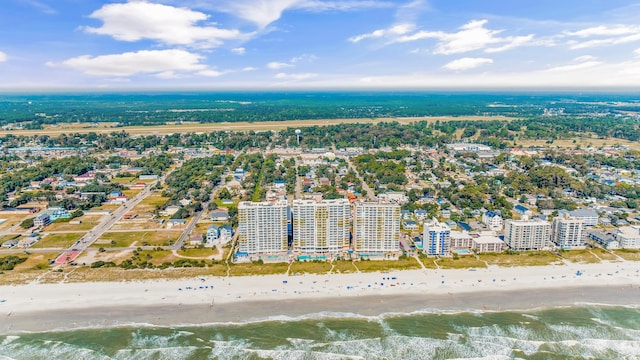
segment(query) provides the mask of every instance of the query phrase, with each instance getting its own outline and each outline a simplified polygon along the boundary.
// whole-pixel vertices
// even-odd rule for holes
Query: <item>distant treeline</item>
[[[93,94],[8,95],[0,96],[0,124],[21,123],[28,128],[38,128],[45,124],[72,122],[116,122],[124,126],[133,125],[155,125],[179,121],[204,123],[215,122],[306,120],[336,118],[386,118],[399,117],[500,115],[525,118],[543,115],[545,109],[573,116],[624,111],[637,111],[639,105],[631,95],[574,95],[560,94],[548,95],[519,93],[513,94],[479,93],[373,92],[323,92],[221,93],[163,93]]]

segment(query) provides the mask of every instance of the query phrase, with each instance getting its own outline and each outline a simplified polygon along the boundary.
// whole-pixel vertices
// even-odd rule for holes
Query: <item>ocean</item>
[[[583,304],[582,305],[525,311],[479,311],[457,312],[421,311],[408,314],[390,314],[378,316],[362,316],[344,313],[321,313],[294,318],[278,317],[241,323],[224,323],[190,326],[159,327],[139,324],[109,328],[89,328],[65,331],[26,333],[0,336],[0,359],[265,359],[546,359],[640,359],[640,308],[630,307]]]

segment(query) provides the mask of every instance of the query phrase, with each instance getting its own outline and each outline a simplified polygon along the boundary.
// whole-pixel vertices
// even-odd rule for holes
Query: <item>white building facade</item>
[[[504,223],[502,216],[492,211],[486,211],[482,216],[482,222],[491,230],[495,231],[499,231],[503,229]]]
[[[354,250],[360,254],[375,255],[382,255],[385,253],[399,253],[400,229],[400,205],[391,203],[361,202],[355,204],[353,223],[353,240]]]
[[[424,224],[423,243],[423,252],[429,256],[449,256],[451,249],[451,230],[446,224],[438,222],[435,218],[433,220]]]
[[[540,220],[507,220],[505,223],[504,236],[504,240],[506,244],[510,249],[518,251],[539,250],[548,247],[550,243],[551,226],[549,222]]]
[[[551,239],[556,245],[562,248],[582,248],[586,246],[586,236],[587,236],[585,220],[573,218],[566,214],[565,215],[554,218],[552,224],[552,234]]]
[[[616,240],[618,241],[620,249],[621,248],[636,249],[640,249],[640,226],[626,226],[618,229],[616,235]]]
[[[278,202],[241,202],[238,206],[238,252],[250,255],[257,255],[280,254],[288,250],[288,241],[287,216],[288,206],[286,202],[282,201]]]
[[[308,200],[294,200],[292,206],[293,250],[305,254],[325,255],[334,256],[349,249],[351,215],[350,202],[346,199],[337,199],[320,201]]]

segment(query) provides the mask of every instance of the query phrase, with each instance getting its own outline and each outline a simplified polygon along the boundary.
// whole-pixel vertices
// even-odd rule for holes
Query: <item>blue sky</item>
[[[391,88],[636,87],[640,84],[640,2],[612,0],[517,0],[177,0],[3,0],[0,15],[0,88],[4,89],[217,88]]]

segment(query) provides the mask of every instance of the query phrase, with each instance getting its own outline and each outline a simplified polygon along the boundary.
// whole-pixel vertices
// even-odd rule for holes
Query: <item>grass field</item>
[[[435,117],[417,117],[383,118],[333,119],[295,120],[279,121],[216,123],[201,123],[142,126],[120,127],[116,131],[124,131],[130,134],[158,135],[180,133],[223,131],[278,130],[314,126],[325,126],[343,124],[373,124],[396,121],[402,124],[407,124],[422,121],[434,122],[438,121],[467,120],[509,120],[513,118],[498,116],[463,116],[459,117],[447,116],[439,116]],[[95,129],[86,125],[71,128],[46,126],[43,130],[8,130],[0,131],[0,137],[8,134],[29,136],[34,135],[40,135],[59,136],[70,132],[77,133],[103,132],[108,133],[113,132],[113,128]]]
[[[122,191],[123,195],[128,197],[129,199],[134,197],[143,190],[139,189],[133,189],[131,190],[124,190]]]
[[[0,244],[6,241],[17,239],[21,237],[21,235],[17,234],[6,234],[8,235],[4,235],[0,236]]]
[[[357,261],[353,264],[362,272],[374,272],[381,271],[398,270],[421,269],[421,267],[418,263],[414,258],[407,258],[409,259],[393,260],[369,260]]]
[[[590,250],[571,250],[565,251],[560,253],[563,258],[575,263],[584,263],[582,264],[591,263],[598,263],[601,261],[598,256],[594,255]]]
[[[119,268],[109,268],[91,269],[88,267],[83,267],[75,269],[67,274],[66,282],[83,282],[96,281],[100,282],[113,281],[133,281],[159,279],[186,279],[203,276],[224,276],[226,273],[226,265],[215,265],[204,268],[182,268],[154,269],[136,269],[126,270]],[[47,282],[48,278],[43,281]]]
[[[131,212],[134,212],[139,214],[144,213],[153,213],[156,209],[156,208],[161,206],[165,204],[169,199],[160,195],[159,193],[154,193],[148,196],[137,205],[133,208]]]
[[[557,256],[550,252],[539,251],[541,252],[523,252],[516,254],[479,254],[480,260],[486,261],[490,265],[496,265],[505,267],[526,266],[541,266],[555,264],[562,264],[562,261]]]
[[[219,250],[215,247],[211,248],[187,248],[184,250],[179,250],[176,252],[180,255],[190,257],[201,258],[205,259],[210,258],[215,255],[219,254]]]
[[[112,178],[110,181],[113,183],[123,184],[130,183],[135,179],[137,178],[133,177],[115,177],[117,178]]]
[[[332,263],[333,267],[332,273],[355,273],[356,269],[352,262],[353,261],[335,261]]]
[[[79,218],[78,219],[82,221],[80,224],[72,224],[68,222],[53,223],[45,227],[44,231],[88,231],[94,228],[99,222],[99,217],[92,216],[86,220]]]
[[[163,225],[157,222],[150,219],[140,221],[138,218],[133,220],[124,220],[116,222],[112,227],[111,230],[127,230],[136,231],[153,230],[162,229]]]
[[[614,253],[619,256],[626,260],[635,261],[640,261],[640,250],[626,249],[620,249],[618,250],[614,250]]]
[[[31,248],[53,248],[64,249],[68,248],[85,234],[85,232],[75,232],[73,233],[53,234],[49,234],[45,236]]]
[[[241,264],[232,264],[230,268],[230,275],[233,276],[261,275],[277,274],[281,274],[284,276],[288,268],[288,263],[268,263],[259,265],[255,265],[251,263],[243,263]]]
[[[297,262],[292,263],[290,270],[290,275],[303,274],[307,273],[310,274],[326,274],[330,271],[331,267],[331,263],[325,261],[319,262],[301,262],[295,261]]]
[[[6,219],[6,221],[1,224],[0,225],[0,231],[3,230],[8,229],[12,227],[17,224],[19,224],[24,220],[30,217],[35,217],[35,215],[33,214],[0,214],[0,219]]]
[[[595,254],[598,257],[603,260],[607,260],[612,261],[618,260],[618,258],[610,251],[604,249],[598,248],[594,248],[596,249],[591,249],[591,252]]]
[[[472,268],[485,268],[487,267],[485,262],[477,259],[472,256],[464,256],[457,259],[449,258],[442,258],[436,261],[439,266],[444,269],[449,269]]]
[[[136,246],[170,246],[169,240],[177,240],[181,233],[180,231],[132,231],[130,232],[107,232],[91,246],[97,248],[103,247],[106,248],[116,248]]]
[[[538,140],[518,139],[516,142],[518,146],[525,147],[536,146],[548,148],[553,148],[557,147],[564,148],[575,148],[579,146],[582,148],[592,147],[597,148],[618,145],[626,146],[632,150],[640,150],[640,143],[621,139],[614,138],[602,139],[586,137],[579,137],[581,138],[570,139],[556,140],[551,144],[546,143],[546,140]]]

